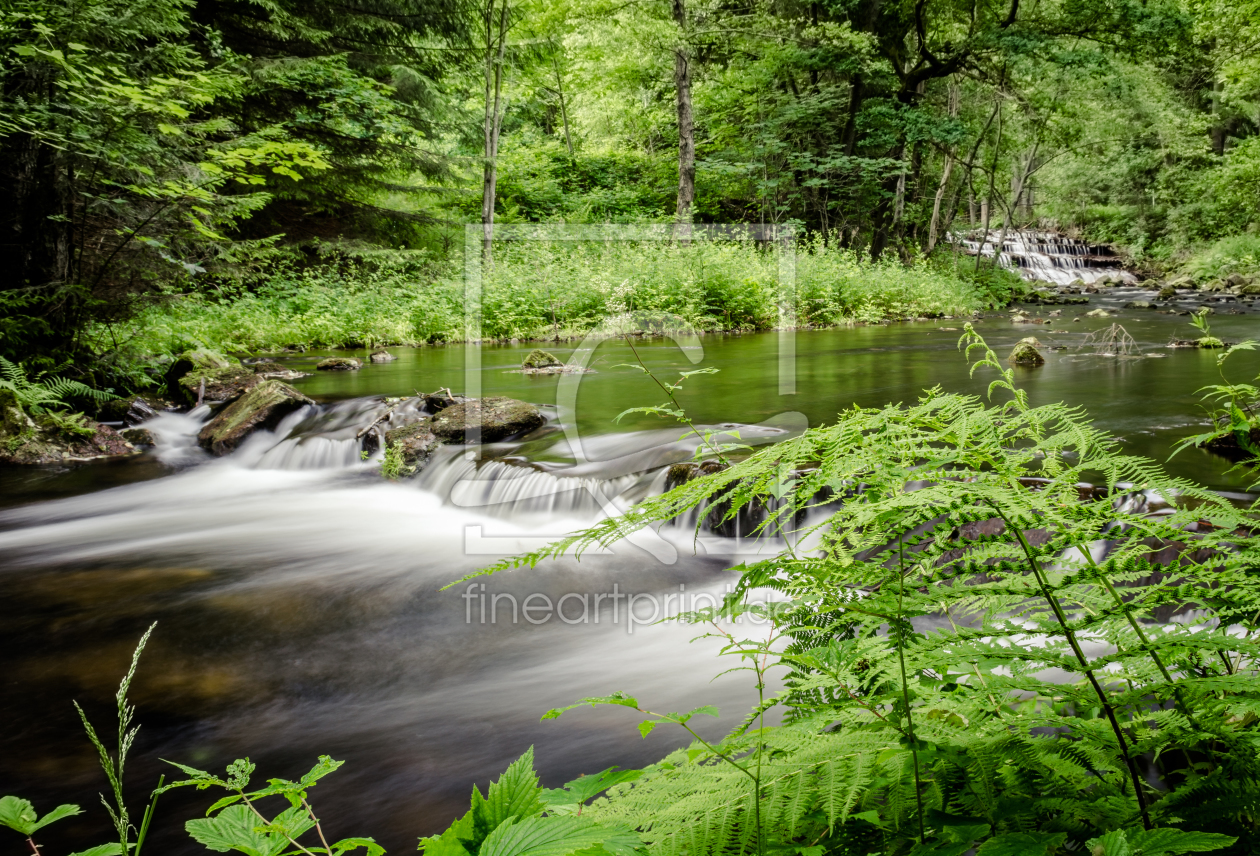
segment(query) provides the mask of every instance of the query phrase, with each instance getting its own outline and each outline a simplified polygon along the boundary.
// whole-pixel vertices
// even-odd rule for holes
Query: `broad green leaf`
[[[252,856],[277,856],[291,846],[282,831],[295,839],[315,825],[302,810],[290,808],[274,819],[270,824],[266,824],[246,805],[236,805],[227,808],[212,818],[190,820],[184,825],[191,836],[209,849],[219,852],[234,850]]]
[[[618,784],[635,780],[642,776],[642,770],[624,770],[618,771],[616,767],[611,767],[599,773],[584,776],[565,784],[563,793],[568,792],[571,796],[571,801],[575,799],[579,804],[587,801],[602,792]]]
[[[30,835],[37,820],[37,815],[32,805],[29,801],[12,796],[4,796],[0,801],[0,823],[13,829],[24,835]]]
[[[366,848],[368,856],[380,856],[385,853],[385,849],[372,838],[356,837],[339,840],[331,845],[332,856],[336,856],[360,848]]]
[[[638,709],[638,703],[636,699],[619,691],[606,696],[585,698],[573,704],[560,708],[550,709],[540,719],[545,720],[557,718],[567,711],[583,706],[594,707],[601,704],[607,704],[623,706]]]
[[[1157,828],[1147,831],[1134,831],[1129,834],[1129,842],[1133,850],[1141,856],[1176,856],[1180,854],[1199,852],[1208,852],[1225,848],[1233,844],[1237,839],[1231,836],[1215,833],[1179,830],[1171,828]]]
[[[1054,847],[1060,846],[1067,838],[1066,833],[1051,834],[1047,833],[1007,833],[991,839],[980,845],[976,852],[976,856],[1050,856]]]
[[[646,738],[660,722],[656,720],[647,720],[640,723],[637,727],[642,737]]]
[[[536,773],[533,768],[533,749],[531,746],[521,757],[511,764],[498,780],[490,785],[484,804],[484,817],[488,830],[492,830],[501,824],[509,817],[528,818],[542,811],[546,807],[539,794],[540,790]]]
[[[599,846],[618,856],[626,856],[642,846],[641,840],[626,828],[606,827],[580,817],[559,817],[555,818],[534,818],[503,825],[490,834],[482,846],[478,856],[566,856],[577,851]]]
[[[77,815],[82,813],[79,805],[69,804],[63,804],[46,814],[37,821],[32,828],[32,832],[40,829],[56,821],[65,817]]]
[[[83,851],[79,851],[68,855],[70,856],[121,856],[122,852],[122,848],[119,843],[114,842],[95,846]]]
[[[1086,845],[1092,856],[1134,856],[1127,837],[1123,830],[1114,830],[1104,835],[1087,841]]]

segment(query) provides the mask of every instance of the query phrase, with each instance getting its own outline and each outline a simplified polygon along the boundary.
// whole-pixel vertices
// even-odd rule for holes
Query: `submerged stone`
[[[1041,366],[1045,361],[1038,349],[1041,343],[1034,337],[1027,337],[1017,343],[1008,358],[1008,362],[1014,365],[1029,366]]]
[[[362,367],[362,363],[358,359],[345,357],[330,357],[319,362],[316,366],[316,370],[327,371],[351,371],[358,370]]]
[[[1099,317],[1101,318],[1112,317],[1105,309],[1099,308],[1085,313],[1085,317]]]
[[[202,428],[198,436],[198,443],[214,455],[223,456],[236,449],[244,439],[257,430],[274,428],[282,418],[300,407],[315,402],[278,380],[270,379],[259,382],[255,387],[227,406]]]
[[[560,367],[564,365],[560,360],[550,353],[540,349],[534,349],[524,360],[522,364],[522,368],[529,369],[538,369],[545,368]]]

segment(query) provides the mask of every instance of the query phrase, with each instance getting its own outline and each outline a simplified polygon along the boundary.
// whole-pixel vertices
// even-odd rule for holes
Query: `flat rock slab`
[[[526,433],[542,426],[546,421],[536,406],[521,401],[504,397],[490,397],[482,399],[453,404],[443,409],[429,420],[432,433],[445,443],[461,444],[469,441],[486,443],[499,441],[515,435]],[[468,428],[473,429],[473,437],[468,437]]]
[[[226,407],[202,428],[198,436],[199,444],[216,456],[223,456],[235,450],[249,435],[258,430],[274,428],[286,415],[305,405],[313,405],[313,401],[282,382],[274,379],[259,379],[257,385]]]
[[[362,363],[358,359],[343,357],[331,357],[323,360],[316,364],[316,369],[322,371],[353,371],[358,370],[362,367]]]

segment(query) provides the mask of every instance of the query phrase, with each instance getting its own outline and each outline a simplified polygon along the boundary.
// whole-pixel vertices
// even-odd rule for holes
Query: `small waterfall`
[[[1079,281],[1088,285],[1104,280],[1134,284],[1139,278],[1122,267],[1122,260],[1106,246],[1088,243],[1052,232],[1030,231],[1007,232],[1004,239],[1000,231],[991,231],[986,234],[977,232],[964,235],[959,244],[967,253],[992,258],[999,240],[1003,242],[997,259],[1003,267],[1019,273],[1023,279],[1065,285]]]

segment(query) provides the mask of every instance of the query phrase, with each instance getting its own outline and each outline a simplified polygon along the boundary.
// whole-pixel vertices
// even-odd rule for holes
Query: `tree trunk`
[[[562,78],[554,52],[552,56],[553,69],[555,74],[557,86],[556,90],[560,107],[566,145],[569,157],[573,158],[574,152],[567,113],[567,108],[563,88]]]
[[[679,177],[676,212],[676,237],[683,242],[690,241],[695,193],[695,138],[691,88],[690,50],[687,44],[687,13],[684,0],[673,0],[673,15],[679,28],[679,41],[675,49],[675,65],[674,80],[676,91],[679,143]]]
[[[934,203],[930,223],[926,251],[929,255],[937,243],[942,201],[950,181],[954,160],[953,150],[950,150],[945,156],[942,174],[934,199]],[[956,84],[949,87],[948,113],[951,118],[957,118],[961,94],[960,89]]]
[[[483,262],[489,267],[493,266],[493,230],[497,183],[497,159],[503,112],[502,82],[509,9],[509,0],[488,0],[483,16],[485,28],[485,94],[483,183],[482,206],[483,244],[482,252]],[[497,23],[495,19],[496,3],[498,7]]]

